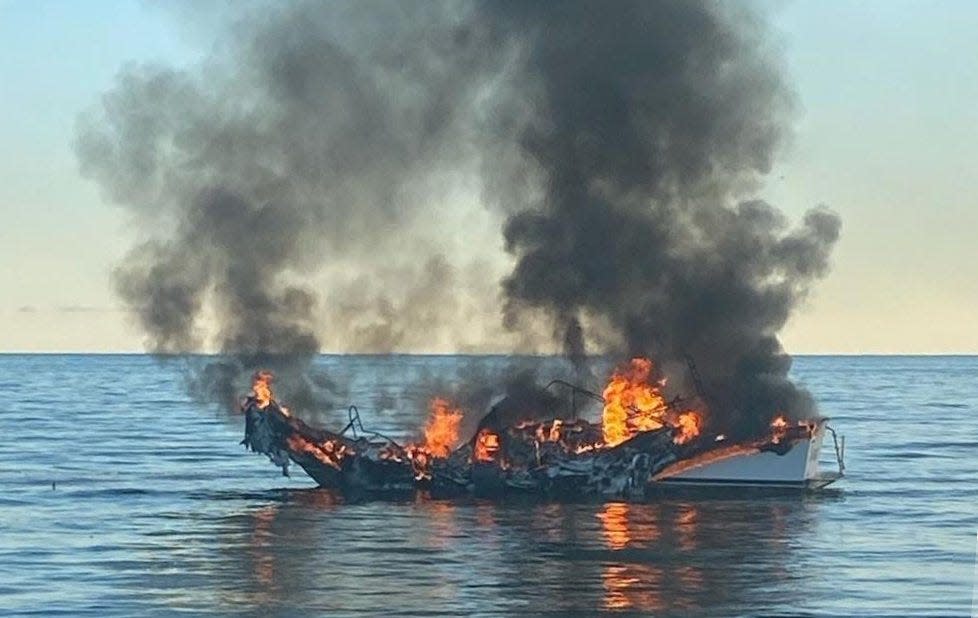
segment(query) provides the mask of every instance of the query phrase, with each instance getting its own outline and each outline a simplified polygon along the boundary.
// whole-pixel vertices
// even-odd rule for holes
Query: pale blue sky
[[[785,342],[792,352],[894,353],[899,352],[978,352],[978,172],[978,2],[807,2],[775,3],[772,13],[800,104],[795,137],[761,194],[795,217],[812,205],[824,202],[842,214],[844,225],[832,272],[786,329]],[[124,62],[149,60],[184,66],[205,52],[205,37],[187,35],[165,9],[137,1],[0,0],[0,216],[0,350],[139,351],[141,339],[112,295],[108,274],[133,240],[120,210],[102,201],[95,186],[79,177],[71,145],[76,115],[96,103]]]

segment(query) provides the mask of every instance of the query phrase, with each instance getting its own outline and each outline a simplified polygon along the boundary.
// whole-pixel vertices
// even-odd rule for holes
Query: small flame
[[[399,463],[403,461],[401,456],[402,450],[392,444],[387,444],[380,449],[378,453],[379,459],[386,461],[398,462]]]
[[[268,407],[272,400],[272,393],[271,384],[274,379],[274,374],[266,370],[260,370],[253,375],[252,382],[252,393],[257,405],[260,409],[264,409]]]
[[[473,458],[477,461],[486,462],[490,462],[494,461],[500,447],[499,436],[486,428],[482,428],[476,436],[473,453]]]
[[[431,454],[423,446],[409,445],[405,449],[405,453],[410,461],[414,474],[414,478],[419,481],[432,478],[430,467],[431,465]]]
[[[536,425],[535,436],[538,442],[560,442],[562,435],[563,420],[556,418],[548,426],[546,422]],[[534,423],[530,421],[524,421],[517,425],[517,429],[521,429],[532,426]]]
[[[786,419],[783,415],[778,415],[770,424],[772,439],[773,444],[778,444],[784,438],[788,428],[788,423]]]
[[[298,434],[291,434],[286,440],[287,445],[290,450],[295,453],[304,453],[313,457],[322,463],[341,471],[341,461],[349,454],[353,454],[344,444],[335,442],[332,440],[326,440],[318,444],[313,442]]]
[[[799,420],[792,424],[786,419],[784,415],[780,415],[770,422],[771,439],[772,444],[778,444],[783,440],[789,437],[793,439],[804,437],[810,438],[817,432],[817,422],[812,420]]]
[[[448,400],[436,396],[430,404],[430,415],[425,430],[425,441],[424,448],[434,457],[446,458],[458,442],[459,426],[463,416],[461,411],[453,407]]]
[[[561,428],[563,424],[561,419],[555,419],[552,424],[550,429],[549,436],[549,441],[554,442],[559,442],[561,438]]]
[[[677,435],[674,438],[674,443],[679,444],[683,444],[699,436],[701,423],[700,415],[694,411],[687,411],[680,414],[677,419],[676,426]]]

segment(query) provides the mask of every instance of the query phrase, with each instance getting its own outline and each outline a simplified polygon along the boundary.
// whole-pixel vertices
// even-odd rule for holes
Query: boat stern
[[[792,440],[789,445],[778,444],[720,447],[655,475],[654,482],[672,485],[733,486],[770,487],[806,489],[818,489],[826,486],[844,476],[843,450],[844,445],[830,426],[827,417],[816,421],[809,435]],[[821,471],[819,461],[823,441],[827,433],[832,436],[838,467],[838,471]]]

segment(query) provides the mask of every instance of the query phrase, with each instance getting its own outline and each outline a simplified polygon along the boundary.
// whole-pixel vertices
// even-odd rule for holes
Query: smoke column
[[[226,24],[211,55],[199,66],[183,71],[157,66],[126,66],[99,106],[81,119],[76,148],[83,172],[97,181],[109,197],[127,208],[145,238],[117,269],[115,286],[146,332],[148,349],[157,354],[182,354],[215,347],[227,360],[207,366],[192,379],[195,393],[229,402],[246,389],[248,375],[262,366],[276,369],[279,392],[298,410],[329,404],[329,384],[320,377],[311,380],[310,364],[330,326],[317,321],[325,313],[347,318],[334,324],[378,351],[396,345],[407,328],[398,323],[397,315],[440,317],[453,267],[421,231],[438,231],[424,216],[431,207],[435,181],[461,174],[473,157],[473,143],[458,138],[465,131],[460,117],[473,108],[460,74],[482,75],[474,49],[467,55],[455,41],[458,12],[432,3],[252,4],[242,14],[217,16]],[[345,276],[366,301],[345,295],[324,301],[313,279],[329,268]],[[385,318],[358,327],[356,318],[371,309]],[[416,293],[409,283],[424,278],[425,294]],[[378,274],[393,263],[401,267],[385,279]],[[399,307],[390,300],[398,293],[405,299]],[[453,185],[441,180],[439,190]]]
[[[743,7],[711,2],[421,2],[249,3],[245,12],[216,20],[228,24],[207,60],[187,71],[151,66],[126,67],[99,107],[83,118],[76,143],[83,171],[131,213],[144,238],[119,268],[116,288],[138,317],[153,352],[182,355],[212,343],[231,360],[197,375],[200,385],[226,395],[240,388],[241,376],[270,363],[286,370],[290,400],[310,409],[322,404],[331,386],[307,371],[324,340],[374,352],[403,349],[440,330],[451,340],[478,329],[486,343],[507,347],[534,341],[541,328],[575,362],[583,366],[587,354],[647,355],[657,360],[677,392],[690,390],[685,358],[693,357],[701,373],[714,425],[751,431],[778,411],[803,416],[813,411],[811,397],[787,378],[790,362],[776,336],[813,281],[824,275],[841,224],[832,212],[815,208],[796,229],[772,206],[751,198],[786,135],[793,101],[763,19]],[[513,265],[498,287],[477,264]],[[481,235],[462,223],[480,213],[496,224]],[[461,250],[444,243],[464,233],[477,240]],[[477,311],[489,309],[498,331]]]
[[[519,260],[504,283],[509,318],[527,307],[545,309],[561,331],[568,355],[583,357],[582,321],[587,321],[618,353],[653,357],[689,392],[684,358],[695,358],[715,424],[729,431],[750,433],[780,412],[803,416],[814,411],[811,396],[788,381],[789,360],[776,335],[813,280],[826,272],[829,253],[840,232],[839,218],[823,208],[807,212],[801,228],[789,229],[783,216],[766,202],[737,199],[768,172],[792,103],[760,21],[734,7],[709,2],[614,2],[613,9],[595,2],[535,3],[486,3],[486,17],[520,50],[521,78],[509,95],[523,103],[515,140],[522,154],[521,166],[532,166],[540,192],[505,222],[506,248]],[[494,170],[509,177],[514,169]]]

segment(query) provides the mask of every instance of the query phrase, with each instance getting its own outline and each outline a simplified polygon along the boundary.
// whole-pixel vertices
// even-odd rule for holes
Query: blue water
[[[179,363],[162,365],[144,356],[0,355],[0,614],[129,615],[175,614],[384,614],[425,615],[630,612],[664,615],[737,615],[767,613],[823,615],[968,615],[971,610],[978,508],[978,357],[804,357],[796,360],[794,375],[811,389],[835,427],[846,435],[848,476],[832,490],[812,495],[672,496],[640,504],[405,500],[350,502],[313,486],[298,468],[286,479],[271,463],[240,448],[241,421],[194,403],[185,395]],[[348,399],[360,405],[367,425],[402,436],[424,417],[414,390],[419,379],[499,364],[499,358],[405,357],[323,357],[319,363],[348,382]]]

